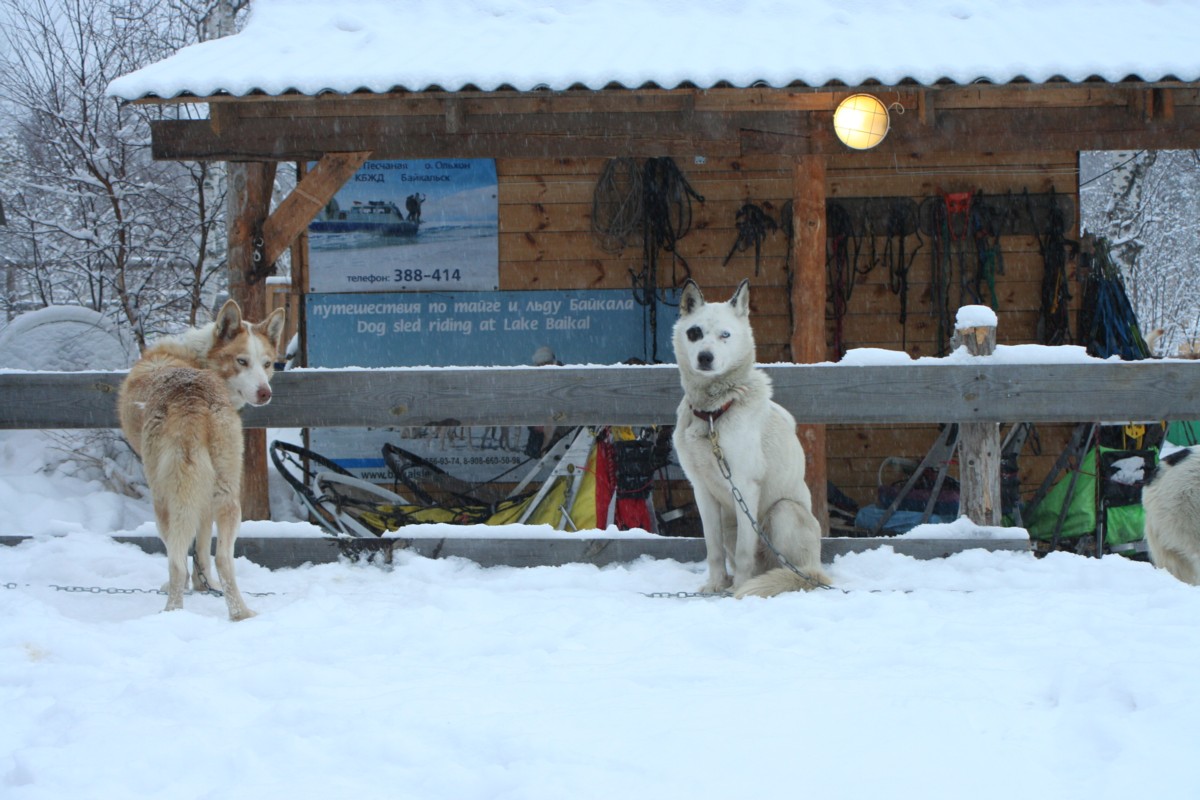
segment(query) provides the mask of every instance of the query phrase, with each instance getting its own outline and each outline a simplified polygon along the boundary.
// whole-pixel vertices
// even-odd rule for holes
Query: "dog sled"
[[[1160,451],[1167,443],[1169,426],[1162,423],[1134,423],[1105,425],[1086,423],[1076,427],[1066,448],[1029,503],[1027,528],[1036,550],[1045,552],[1064,549],[1095,556],[1113,553],[1136,556],[1145,552],[1144,531],[1144,510],[1141,503],[1142,490],[1155,471]]]
[[[1082,423],[1075,427],[1068,444],[1029,503],[1026,526],[1036,549],[1042,552],[1064,549],[1097,556],[1115,552],[1134,557],[1145,553],[1142,489],[1154,473],[1161,450],[1170,442],[1181,439],[1188,424],[1151,420],[1102,423]],[[1134,361],[1152,357],[1117,267],[1111,259],[1107,240],[1087,237],[1082,245],[1080,271],[1085,277],[1079,319],[1079,336],[1090,356]]]
[[[606,427],[598,431],[582,428],[558,440],[514,483],[506,482],[507,472],[477,485],[456,478],[428,460],[389,443],[383,446],[383,459],[393,477],[391,488],[358,478],[330,458],[295,444],[274,440],[268,449],[274,466],[295,493],[312,521],[333,537],[377,538],[417,524],[492,525],[547,525],[556,530],[578,530],[609,526],[658,528],[650,494],[654,471],[664,466],[653,443],[640,437],[616,434]],[[617,449],[639,455],[623,459],[619,465],[612,460]]]

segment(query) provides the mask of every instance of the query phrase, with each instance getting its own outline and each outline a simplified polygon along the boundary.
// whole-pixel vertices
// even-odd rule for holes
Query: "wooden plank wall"
[[[771,155],[739,158],[677,159],[676,164],[705,202],[692,204],[692,229],[678,244],[679,259],[660,253],[659,284],[666,287],[690,274],[713,300],[725,300],[742,278],[752,279],[751,302],[760,362],[788,361],[791,329],[785,235],[778,231],[766,237],[757,266],[752,248],[725,260],[737,239],[736,214],[744,203],[755,203],[777,221],[791,194],[791,159]],[[502,290],[617,289],[630,287],[630,272],[642,271],[642,247],[637,237],[620,253],[605,252],[591,232],[592,202],[604,158],[551,160],[498,159],[500,218],[500,285]],[[827,197],[908,197],[917,203],[940,192],[982,191],[988,195],[1055,192],[1077,198],[1078,174],[1075,152],[1018,155],[969,154],[928,158],[915,153],[902,160],[890,155],[850,153],[831,159],[827,173]],[[908,324],[903,332],[898,320],[899,301],[889,288],[887,270],[859,259],[862,270],[844,316],[844,347],[905,348],[913,356],[935,355],[937,325],[931,314],[929,245],[927,241],[911,266]],[[860,504],[873,501],[880,462],[892,456],[920,459],[936,436],[935,426],[871,427],[829,426],[827,452],[830,481]],[[998,279],[999,344],[1035,343],[1043,264],[1034,236],[1015,236],[1002,239],[1006,274]],[[1042,457],[1025,456],[1021,463],[1021,480],[1027,492],[1039,483],[1066,439],[1066,429],[1041,429]],[[675,309],[661,308],[659,325],[673,325]],[[826,316],[830,360],[834,359],[831,322]],[[819,300],[800,313],[817,313],[826,304]],[[1072,281],[1072,295],[1079,296],[1078,285]],[[1069,237],[1078,233],[1075,219]]]
[[[986,195],[1054,192],[1078,198],[1078,167],[1075,152],[994,156],[975,154],[940,157],[930,164],[916,158],[902,165],[872,154],[855,154],[837,159],[830,171],[828,197],[907,196],[918,202],[940,192],[982,191]],[[845,348],[874,347],[906,351],[915,357],[937,354],[937,320],[932,316],[930,244],[927,240],[912,264],[906,329],[899,326],[899,300],[889,287],[887,271],[876,268],[860,279],[849,302],[844,327]],[[937,436],[937,429],[920,425],[880,428],[830,428],[827,452],[830,479],[858,503],[870,503],[875,493],[880,465],[890,456],[919,460]],[[998,345],[1036,343],[1044,265],[1036,236],[1010,236],[1001,238],[1005,275],[997,277]],[[1069,438],[1070,427],[1039,426],[1040,456],[1031,441],[1019,462],[1023,494],[1027,497],[1040,483]],[[1072,280],[1072,334],[1080,287]],[[1078,232],[1075,218],[1067,235],[1074,239]]]

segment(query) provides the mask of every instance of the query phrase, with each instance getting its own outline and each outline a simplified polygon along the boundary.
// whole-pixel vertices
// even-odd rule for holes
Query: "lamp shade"
[[[885,138],[890,126],[888,111],[882,102],[874,96],[863,94],[855,94],[844,99],[835,111],[833,120],[835,132],[839,139],[850,148],[861,150],[869,149],[877,145]]]

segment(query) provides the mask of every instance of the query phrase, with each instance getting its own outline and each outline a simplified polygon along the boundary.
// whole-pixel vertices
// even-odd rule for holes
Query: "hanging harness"
[[[833,341],[835,352],[839,359],[844,353],[844,320],[857,278],[870,272],[871,264],[860,271],[859,260],[863,238],[855,229],[854,222],[847,210],[840,203],[830,203],[827,207],[827,296],[834,325]]]
[[[1043,259],[1044,269],[1041,290],[1041,302],[1037,327],[1039,343],[1046,345],[1070,344],[1073,340],[1070,331],[1069,304],[1071,299],[1067,270],[1068,254],[1073,255],[1078,249],[1078,244],[1067,239],[1065,235],[1067,224],[1053,189],[1049,196],[1045,234],[1037,233],[1039,251]],[[1039,230],[1035,216],[1033,203],[1026,189],[1025,196],[1026,206],[1035,231]]]
[[[919,234],[919,226],[914,205],[906,202],[893,202],[889,207],[887,221],[885,228],[885,241],[881,262],[887,270],[889,288],[899,299],[899,320],[902,330],[902,349],[907,349],[907,332],[906,328],[909,290],[909,275],[913,262],[923,243]],[[917,232],[917,246],[908,254],[906,246],[909,231]]]
[[[704,197],[695,191],[670,157],[649,158],[640,167],[633,158],[610,159],[598,180],[593,198],[592,229],[601,247],[610,252],[620,252],[639,230],[642,235],[643,263],[641,272],[629,271],[634,300],[643,307],[645,316],[643,349],[651,363],[659,363],[657,345],[657,306],[662,300],[659,293],[658,262],[660,250],[671,254],[673,265],[682,266],[685,281],[691,274],[687,261],[677,252],[677,242],[690,231],[692,223],[692,200],[704,203]],[[682,278],[672,273],[671,286],[680,283]]]
[[[994,207],[983,201],[982,192],[977,192],[972,202],[969,214],[970,232],[975,246],[976,266],[972,294],[977,304],[987,304],[994,310],[998,309],[998,300],[996,290],[996,276],[1004,274],[1003,254],[1000,246],[1001,226],[1000,214]]]
[[[744,252],[753,246],[755,255],[755,277],[760,275],[761,250],[763,242],[768,234],[778,230],[779,226],[774,219],[759,206],[748,201],[740,207],[735,215],[735,226],[737,230],[737,236],[733,245],[723,262],[723,266],[727,265],[736,252]]]

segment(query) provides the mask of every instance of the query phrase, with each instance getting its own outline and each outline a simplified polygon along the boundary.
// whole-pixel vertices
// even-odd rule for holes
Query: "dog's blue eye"
[[[722,339],[726,339],[730,338],[731,334],[729,331],[722,331],[720,335],[721,340]]]
[[[687,337],[690,342],[695,342],[701,339],[704,334],[699,326],[694,326],[689,328],[686,332]]]

